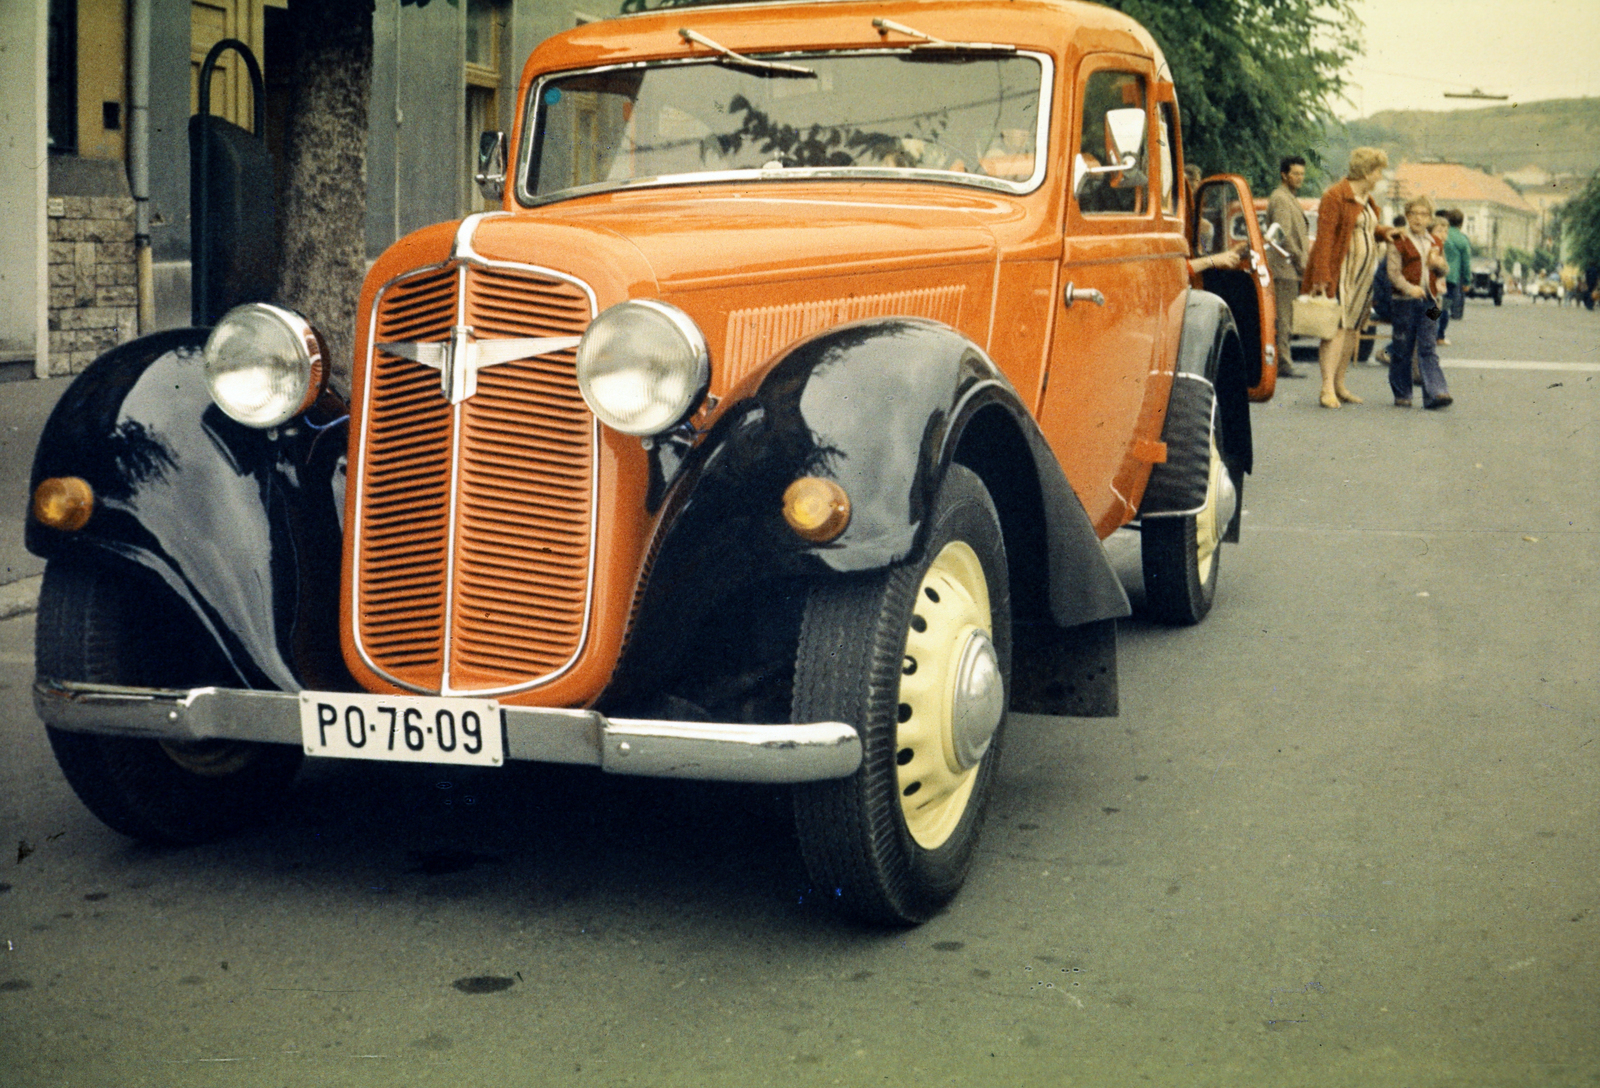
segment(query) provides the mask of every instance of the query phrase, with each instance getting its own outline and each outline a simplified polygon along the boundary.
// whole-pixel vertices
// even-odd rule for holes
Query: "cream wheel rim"
[[[1222,528],[1219,524],[1218,508],[1222,487],[1221,474],[1227,470],[1218,450],[1213,432],[1210,443],[1210,455],[1207,491],[1203,507],[1195,516],[1196,556],[1199,576],[1202,584],[1209,582],[1213,575],[1214,566],[1212,560],[1221,542]]]
[[[951,541],[934,558],[917,589],[902,665],[895,750],[898,796],[908,831],[921,847],[934,850],[948,840],[966,812],[983,756],[1004,712],[1005,698],[997,656],[991,641],[992,617],[985,573],[977,554],[964,541]]]

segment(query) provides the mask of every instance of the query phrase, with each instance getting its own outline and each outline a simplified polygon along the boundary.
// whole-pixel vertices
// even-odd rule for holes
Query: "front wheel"
[[[1160,622],[1180,626],[1198,624],[1212,608],[1219,573],[1221,544],[1231,515],[1233,486],[1212,434],[1208,486],[1203,506],[1193,515],[1145,518],[1141,525],[1141,559],[1147,611]]]
[[[916,924],[932,916],[958,892],[969,870],[998,761],[1008,695],[1011,635],[1007,564],[1000,524],[988,492],[975,474],[959,465],[950,467],[935,504],[923,558],[885,571],[815,585],[809,593],[798,644],[792,709],[794,721],[842,720],[861,730],[863,762],[853,777],[795,787],[795,817],[802,854],[817,889],[861,920],[892,925]]]
[[[220,740],[178,742],[73,732],[47,727],[48,738],[64,777],[86,807],[107,826],[134,839],[166,845],[188,845],[219,839],[261,820],[281,798],[303,759],[299,747]],[[150,597],[102,566],[48,563],[40,594],[36,634],[36,668],[41,678],[147,687],[189,688],[217,680],[188,627],[169,609],[151,608]]]

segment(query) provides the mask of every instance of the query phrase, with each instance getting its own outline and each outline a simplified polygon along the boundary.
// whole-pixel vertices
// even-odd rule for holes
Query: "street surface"
[[[954,906],[918,930],[868,932],[836,919],[804,876],[779,790],[608,779],[595,772],[524,765],[486,772],[325,761],[306,767],[278,824],[220,846],[168,851],[131,844],[94,821],[65,786],[30,706],[32,615],[0,621],[0,1083],[18,1088],[181,1086],[794,1085],[1561,1086],[1600,1080],[1600,882],[1600,694],[1596,691],[1600,605],[1600,313],[1511,301],[1501,308],[1472,300],[1443,354],[1456,405],[1442,413],[1391,408],[1382,368],[1356,368],[1350,384],[1368,403],[1335,411],[1317,408],[1315,380],[1281,383],[1276,401],[1255,408],[1257,469],[1245,493],[1244,543],[1224,550],[1217,606],[1201,628],[1168,631],[1135,619],[1124,624],[1118,719],[1013,718],[979,863]],[[23,472],[5,465],[5,514],[20,511]],[[38,572],[11,540],[5,563],[19,576]]]

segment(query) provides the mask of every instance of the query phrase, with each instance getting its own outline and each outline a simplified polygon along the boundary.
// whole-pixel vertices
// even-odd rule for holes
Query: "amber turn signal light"
[[[32,507],[33,516],[44,525],[64,531],[76,531],[85,525],[93,512],[94,498],[92,490],[86,481],[77,477],[48,478],[41,482],[35,492]]]
[[[794,481],[787,487],[783,496],[783,515],[790,528],[801,538],[814,543],[822,543],[834,540],[842,533],[849,523],[851,513],[849,497],[841,486],[830,480],[813,477],[802,477]]]

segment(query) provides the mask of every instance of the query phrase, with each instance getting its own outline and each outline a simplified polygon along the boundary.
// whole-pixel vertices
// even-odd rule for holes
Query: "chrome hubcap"
[[[987,751],[1004,713],[1004,690],[997,653],[987,633],[980,629],[974,629],[968,634],[954,678],[952,736],[952,760],[957,770],[964,771],[976,765]]]
[[[247,745],[236,742],[213,740],[183,742],[162,740],[158,743],[168,757],[185,770],[203,777],[225,777],[244,769],[254,757],[254,750]]]

